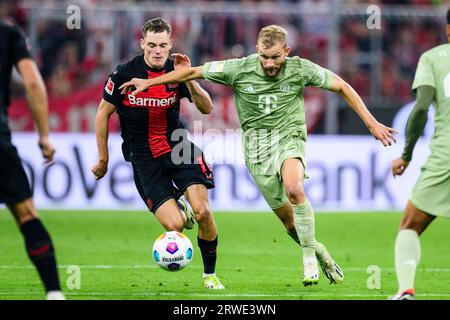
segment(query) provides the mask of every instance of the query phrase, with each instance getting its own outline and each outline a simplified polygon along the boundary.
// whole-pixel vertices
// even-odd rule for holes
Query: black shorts
[[[178,159],[173,158],[174,152],[164,154],[156,159],[150,159],[132,162],[135,184],[141,197],[146,204],[150,211],[154,213],[163,203],[172,198],[177,199],[181,196],[190,185],[197,184],[203,184],[207,189],[214,188],[214,178],[210,167],[206,162],[203,154],[200,149],[190,142],[191,149],[191,153],[187,155],[187,159],[180,164]]]
[[[30,198],[32,194],[28,180],[21,161],[17,152],[17,149],[12,145],[10,141],[0,141],[0,203],[5,203],[8,205],[13,205],[26,199]]]

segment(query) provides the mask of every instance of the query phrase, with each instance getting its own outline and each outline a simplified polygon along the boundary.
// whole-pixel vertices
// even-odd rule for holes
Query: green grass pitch
[[[289,237],[273,213],[244,213],[216,212],[215,216],[219,231],[219,242],[217,272],[227,290],[212,292],[203,288],[201,255],[196,243],[197,229],[185,231],[194,245],[194,259],[186,269],[173,273],[159,269],[152,260],[151,251],[154,239],[164,231],[151,214],[142,212],[72,211],[41,211],[41,217],[51,234],[56,248],[61,284],[68,299],[179,299],[188,300],[221,299],[295,300],[310,299],[385,299],[396,291],[393,255],[394,242],[401,213],[320,213],[316,215],[316,235],[319,241],[323,242],[345,273],[345,282],[339,285],[330,285],[322,274],[319,286],[303,287],[301,283],[302,268],[300,248]],[[43,299],[44,295],[40,280],[25,253],[21,236],[10,214],[4,208],[0,213],[0,299]],[[416,275],[417,299],[450,299],[450,263],[448,241],[449,221],[437,218],[421,238],[423,256]],[[72,265],[80,267],[80,289],[74,288]]]

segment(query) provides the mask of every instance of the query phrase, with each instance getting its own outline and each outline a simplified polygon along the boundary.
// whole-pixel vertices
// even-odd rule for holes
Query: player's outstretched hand
[[[174,53],[170,55],[173,57],[174,61],[174,69],[176,69],[184,67],[189,68],[191,67],[191,63],[190,58],[186,55],[185,55],[178,53]]]
[[[398,133],[395,129],[385,126],[382,124],[377,122],[373,127],[369,128],[370,131],[372,135],[375,139],[380,141],[385,147],[389,145],[390,146],[394,143],[396,143],[395,135],[393,134],[398,134]]]
[[[44,157],[45,161],[44,163],[47,164],[51,163],[53,161],[54,153],[55,155],[55,150],[53,146],[48,137],[41,137],[38,142],[39,147],[41,150],[42,156]]]
[[[395,159],[392,163],[392,168],[391,166],[392,171],[392,174],[394,178],[397,176],[398,176],[402,175],[408,166],[409,164],[409,162],[407,162],[401,158],[397,158],[399,159]]]
[[[147,79],[132,78],[130,81],[126,82],[119,87],[122,91],[121,90],[121,94],[125,94],[131,91],[131,94],[134,95],[145,90],[150,86]]]
[[[91,172],[93,173],[97,180],[98,180],[104,177],[106,174],[108,170],[108,162],[104,160],[97,160],[97,161],[91,168]]]

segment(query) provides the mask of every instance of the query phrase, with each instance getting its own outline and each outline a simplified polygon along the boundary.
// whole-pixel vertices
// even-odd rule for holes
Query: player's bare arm
[[[96,163],[91,167],[91,172],[93,173],[97,180],[103,178],[107,172],[109,156],[108,149],[109,122],[110,116],[114,113],[115,109],[114,105],[102,99],[99,105],[95,120],[95,125],[96,137],[98,153],[98,159]]]
[[[196,81],[192,80],[190,81],[186,81],[185,83],[190,93],[192,100],[196,106],[199,111],[203,114],[210,114],[213,108],[212,101],[207,91],[202,88]],[[188,56],[179,53],[175,53],[171,55],[174,59],[174,66],[175,70],[180,69],[178,68],[184,67],[191,68],[191,62]]]
[[[38,144],[46,163],[49,163],[53,161],[55,150],[49,138],[48,117],[48,103],[47,94],[44,83],[36,64],[31,58],[23,58],[17,64],[17,69],[23,79],[29,108],[38,130],[39,138]]]
[[[211,98],[207,91],[202,88],[197,82],[193,81],[188,81],[187,80],[186,85],[191,95],[192,100],[196,106],[199,111],[203,114],[209,114],[212,112],[213,106]]]
[[[183,67],[156,78],[150,79],[144,79],[134,78],[129,81],[122,84],[119,88],[122,94],[132,91],[131,94],[134,95],[147,89],[148,87],[172,83],[179,83],[188,81],[196,79],[203,79],[202,70],[203,66],[196,67],[189,67],[191,68]]]
[[[394,178],[403,174],[412,158],[413,150],[417,141],[422,134],[427,121],[427,115],[429,107],[434,97],[436,89],[430,86],[421,86],[417,88],[416,103],[407,121],[405,145],[403,154],[392,162],[391,170]]]
[[[369,111],[361,98],[358,94],[350,85],[337,75],[333,74],[330,90],[341,95],[346,101],[349,105],[358,115],[362,120],[372,135],[375,139],[380,141],[384,146],[389,146],[396,142],[395,135],[393,134],[399,133],[394,129],[386,126],[378,122]]]

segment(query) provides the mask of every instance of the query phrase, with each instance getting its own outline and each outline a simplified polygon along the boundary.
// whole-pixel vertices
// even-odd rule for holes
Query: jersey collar
[[[167,59],[163,67],[159,68],[154,68],[150,66],[146,63],[144,59],[144,55],[142,53],[140,60],[146,70],[157,73],[168,69],[170,62],[170,61],[171,60]]]

